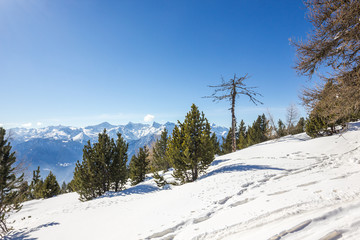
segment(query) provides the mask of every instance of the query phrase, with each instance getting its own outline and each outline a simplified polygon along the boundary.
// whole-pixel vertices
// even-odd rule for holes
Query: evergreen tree
[[[251,127],[249,127],[248,134],[248,144],[249,146],[255,144],[263,142],[267,140],[268,128],[268,122],[264,114],[260,116],[258,116],[258,117]]]
[[[139,183],[144,181],[146,173],[148,170],[149,160],[148,162],[149,151],[145,145],[143,148],[139,148],[139,151],[137,155],[133,155],[130,162],[130,178],[133,186]]]
[[[55,175],[50,171],[49,175],[46,178],[43,184],[43,197],[46,198],[50,198],[59,194],[60,194],[60,187],[56,179]]]
[[[116,142],[107,135],[105,128],[104,131],[98,135],[98,142],[92,145],[89,140],[86,146],[84,146],[83,153],[83,161],[76,163],[74,174],[74,178],[71,185],[71,188],[79,193],[81,201],[89,200],[100,196],[106,192],[113,190],[118,191],[122,189],[126,182],[128,174],[127,168],[126,166],[128,155],[127,156],[128,145],[119,132],[117,136],[118,138]]]
[[[331,134],[331,130],[329,130],[329,127],[334,128],[335,128],[335,125],[328,126],[326,119],[316,116],[310,116],[310,118],[306,120],[305,128],[307,135],[308,135],[313,138],[329,134]]]
[[[260,142],[263,142],[268,140],[269,124],[269,122],[266,117],[265,114],[262,114],[261,116],[260,125],[259,123],[260,129]]]
[[[173,174],[175,178],[181,181],[182,183],[194,181],[198,178],[200,172],[204,172],[214,159],[214,148],[211,139],[210,125],[204,115],[204,113],[200,113],[196,105],[194,103],[191,107],[191,111],[187,114],[183,123],[178,122],[180,126],[175,126],[171,137],[169,141],[169,147],[168,145],[167,155],[171,161],[174,168]]]
[[[39,196],[43,194],[39,193],[40,190],[41,192],[42,186],[39,189],[39,184],[41,185],[42,183],[40,177],[40,166],[38,166],[37,170],[34,170],[33,173],[33,177],[29,187],[30,189],[30,198],[33,199],[40,198]]]
[[[37,199],[44,198],[43,185],[44,182],[41,178],[36,185],[35,185],[33,189],[32,194],[33,199]]]
[[[101,188],[102,184],[99,183],[96,178],[97,171],[95,170],[96,166],[96,159],[94,159],[93,149],[89,140],[85,146],[84,145],[83,152],[83,160],[81,163],[77,161],[75,168],[73,180],[73,187],[75,191],[79,193],[81,201],[89,200],[97,197],[102,195],[103,191]]]
[[[241,120],[238,133],[238,149],[242,149],[247,147],[247,135],[246,128],[245,124],[243,120]]]
[[[66,193],[67,192],[74,192],[75,190],[75,186],[74,179],[72,179],[67,185]]]
[[[167,184],[167,181],[164,179],[163,175],[162,175],[157,171],[156,171],[153,169],[152,169],[154,180],[158,187],[162,187]]]
[[[31,199],[30,196],[30,189],[27,181],[23,181],[20,186],[19,189],[20,201],[23,202]]]
[[[11,152],[11,146],[5,138],[6,130],[0,127],[0,237],[6,235],[10,229],[8,228],[6,220],[9,216],[9,214],[20,210],[21,208],[21,195],[19,190],[23,181],[23,174],[18,177],[16,176],[15,169],[14,165],[16,161],[15,152]]]
[[[101,195],[107,191],[109,191],[111,186],[111,167],[113,164],[113,154],[114,142],[112,138],[111,140],[109,136],[106,132],[105,128],[104,131],[98,135],[98,142],[94,144],[92,154],[94,155],[90,159],[91,167],[94,172],[94,176],[93,180],[100,194]]]
[[[214,154],[219,155],[221,154],[220,144],[217,137],[215,133],[214,132],[211,136],[211,141],[213,145],[214,150]]]
[[[232,128],[230,128],[225,139],[223,136],[223,141],[221,147],[221,153],[222,155],[226,154],[231,153],[233,149],[232,148],[232,132],[233,134]]]
[[[64,180],[61,186],[60,194],[63,194],[67,192],[67,184],[65,182]]]
[[[170,163],[166,155],[166,151],[168,143],[168,130],[164,129],[160,137],[155,143],[153,150],[153,154],[152,165],[155,171],[164,170],[162,171],[167,171],[170,167]]]
[[[283,123],[281,119],[279,119],[278,124],[277,130],[277,134],[278,136],[276,137],[282,137],[286,135],[286,133],[287,133],[285,124]]]
[[[37,170],[34,170],[33,173],[33,178],[31,184],[32,185],[36,185],[40,180],[40,166],[38,166]]]
[[[303,133],[305,128],[305,119],[302,117],[301,117],[298,122],[296,126],[295,127],[295,134]]]
[[[118,133],[117,136],[118,137],[115,145],[113,151],[114,151],[112,164],[111,164],[110,168],[111,172],[111,181],[114,185],[114,190],[117,191],[122,189],[126,183],[127,177],[128,177],[127,166],[126,166],[128,159],[127,150],[128,152],[128,145],[120,133]]]

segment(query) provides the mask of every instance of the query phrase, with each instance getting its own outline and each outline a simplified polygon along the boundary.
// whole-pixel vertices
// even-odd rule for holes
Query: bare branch
[[[223,100],[229,100],[231,104],[230,108],[232,115],[232,152],[236,151],[236,136],[235,131],[236,127],[235,106],[236,98],[242,95],[248,96],[250,102],[254,103],[256,105],[263,104],[257,97],[262,96],[261,94],[254,90],[257,87],[249,87],[243,82],[250,77],[246,74],[241,77],[237,77],[235,73],[233,78],[225,81],[223,77],[221,78],[222,82],[220,85],[211,85],[207,87],[215,88],[213,94],[209,96],[205,96],[204,98],[209,98],[213,99],[213,102],[217,102]]]

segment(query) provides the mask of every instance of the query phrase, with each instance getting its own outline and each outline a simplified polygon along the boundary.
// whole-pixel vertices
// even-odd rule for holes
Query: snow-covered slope
[[[74,168],[77,160],[82,160],[82,152],[84,144],[89,140],[93,143],[97,141],[98,136],[105,128],[111,138],[117,139],[117,133],[121,133],[124,138],[129,144],[128,153],[130,159],[133,154],[135,154],[139,147],[150,146],[160,135],[162,131],[166,128],[170,134],[176,124],[168,122],[164,124],[160,124],[155,122],[153,124],[129,123],[125,125],[112,125],[106,122],[97,125],[81,128],[65,126],[51,126],[37,129],[17,128],[9,129],[8,131],[13,149],[17,154],[17,158],[24,161],[29,170],[27,176],[32,177],[32,170],[35,170],[39,165],[42,171],[41,175],[46,176],[50,170],[54,173],[60,182],[64,181],[69,182],[72,178]],[[220,139],[227,134],[228,128],[212,125],[212,130]]]
[[[24,203],[23,209],[11,217],[10,221],[15,221],[12,226],[17,230],[11,236],[15,239],[180,239],[336,239],[360,239],[360,123],[352,123],[348,131],[340,135],[311,139],[304,134],[287,137],[253,146],[235,153],[216,158],[206,174],[200,177],[197,181],[180,186],[167,186],[163,189],[157,188],[150,176],[146,182],[117,193],[110,193],[100,198],[86,202],[80,202],[76,193],[67,194],[45,200],[37,200]],[[171,178],[169,172],[166,177]]]

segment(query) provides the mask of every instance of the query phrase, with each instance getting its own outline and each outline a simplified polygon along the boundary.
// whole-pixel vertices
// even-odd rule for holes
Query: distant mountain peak
[[[152,127],[157,128],[161,127],[162,125],[162,124],[155,122],[153,122]]]
[[[109,124],[111,123],[105,122],[100,123],[98,126],[101,127],[99,126],[107,128],[112,128],[116,126]]]
[[[90,126],[84,128],[86,129],[107,129],[107,130],[112,128],[116,127],[116,126],[109,124],[111,123],[105,122],[104,122],[100,123],[101,124]]]
[[[169,122],[167,122],[163,125],[168,126],[175,126],[175,123]]]
[[[129,123],[125,125],[127,128],[140,128],[138,127],[150,126],[148,124],[136,123],[130,121]]]

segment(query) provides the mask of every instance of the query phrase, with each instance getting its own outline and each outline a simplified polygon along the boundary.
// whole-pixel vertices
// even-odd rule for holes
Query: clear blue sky
[[[231,119],[228,102],[215,103],[202,97],[213,93],[207,86],[220,83],[221,76],[228,80],[235,73],[242,76],[246,73],[252,76],[247,82],[247,86],[257,86],[259,92],[263,94],[264,105],[256,107],[244,97],[239,97],[236,109],[237,120],[244,119],[249,125],[259,114],[266,113],[267,109],[277,118],[285,118],[286,109],[290,103],[299,103],[298,95],[307,79],[298,77],[294,69],[295,51],[289,43],[289,38],[305,38],[311,27],[305,17],[305,9],[301,0],[239,0],[235,1],[209,0],[118,0],[114,1],[88,0],[0,0],[0,92],[1,99],[0,124],[6,128],[21,126],[36,126],[59,125],[84,126],[107,121],[113,124],[124,124],[128,122],[144,122],[144,118],[148,113],[154,116],[154,121],[161,122],[183,120],[192,103],[199,106],[211,123],[229,127]]]

